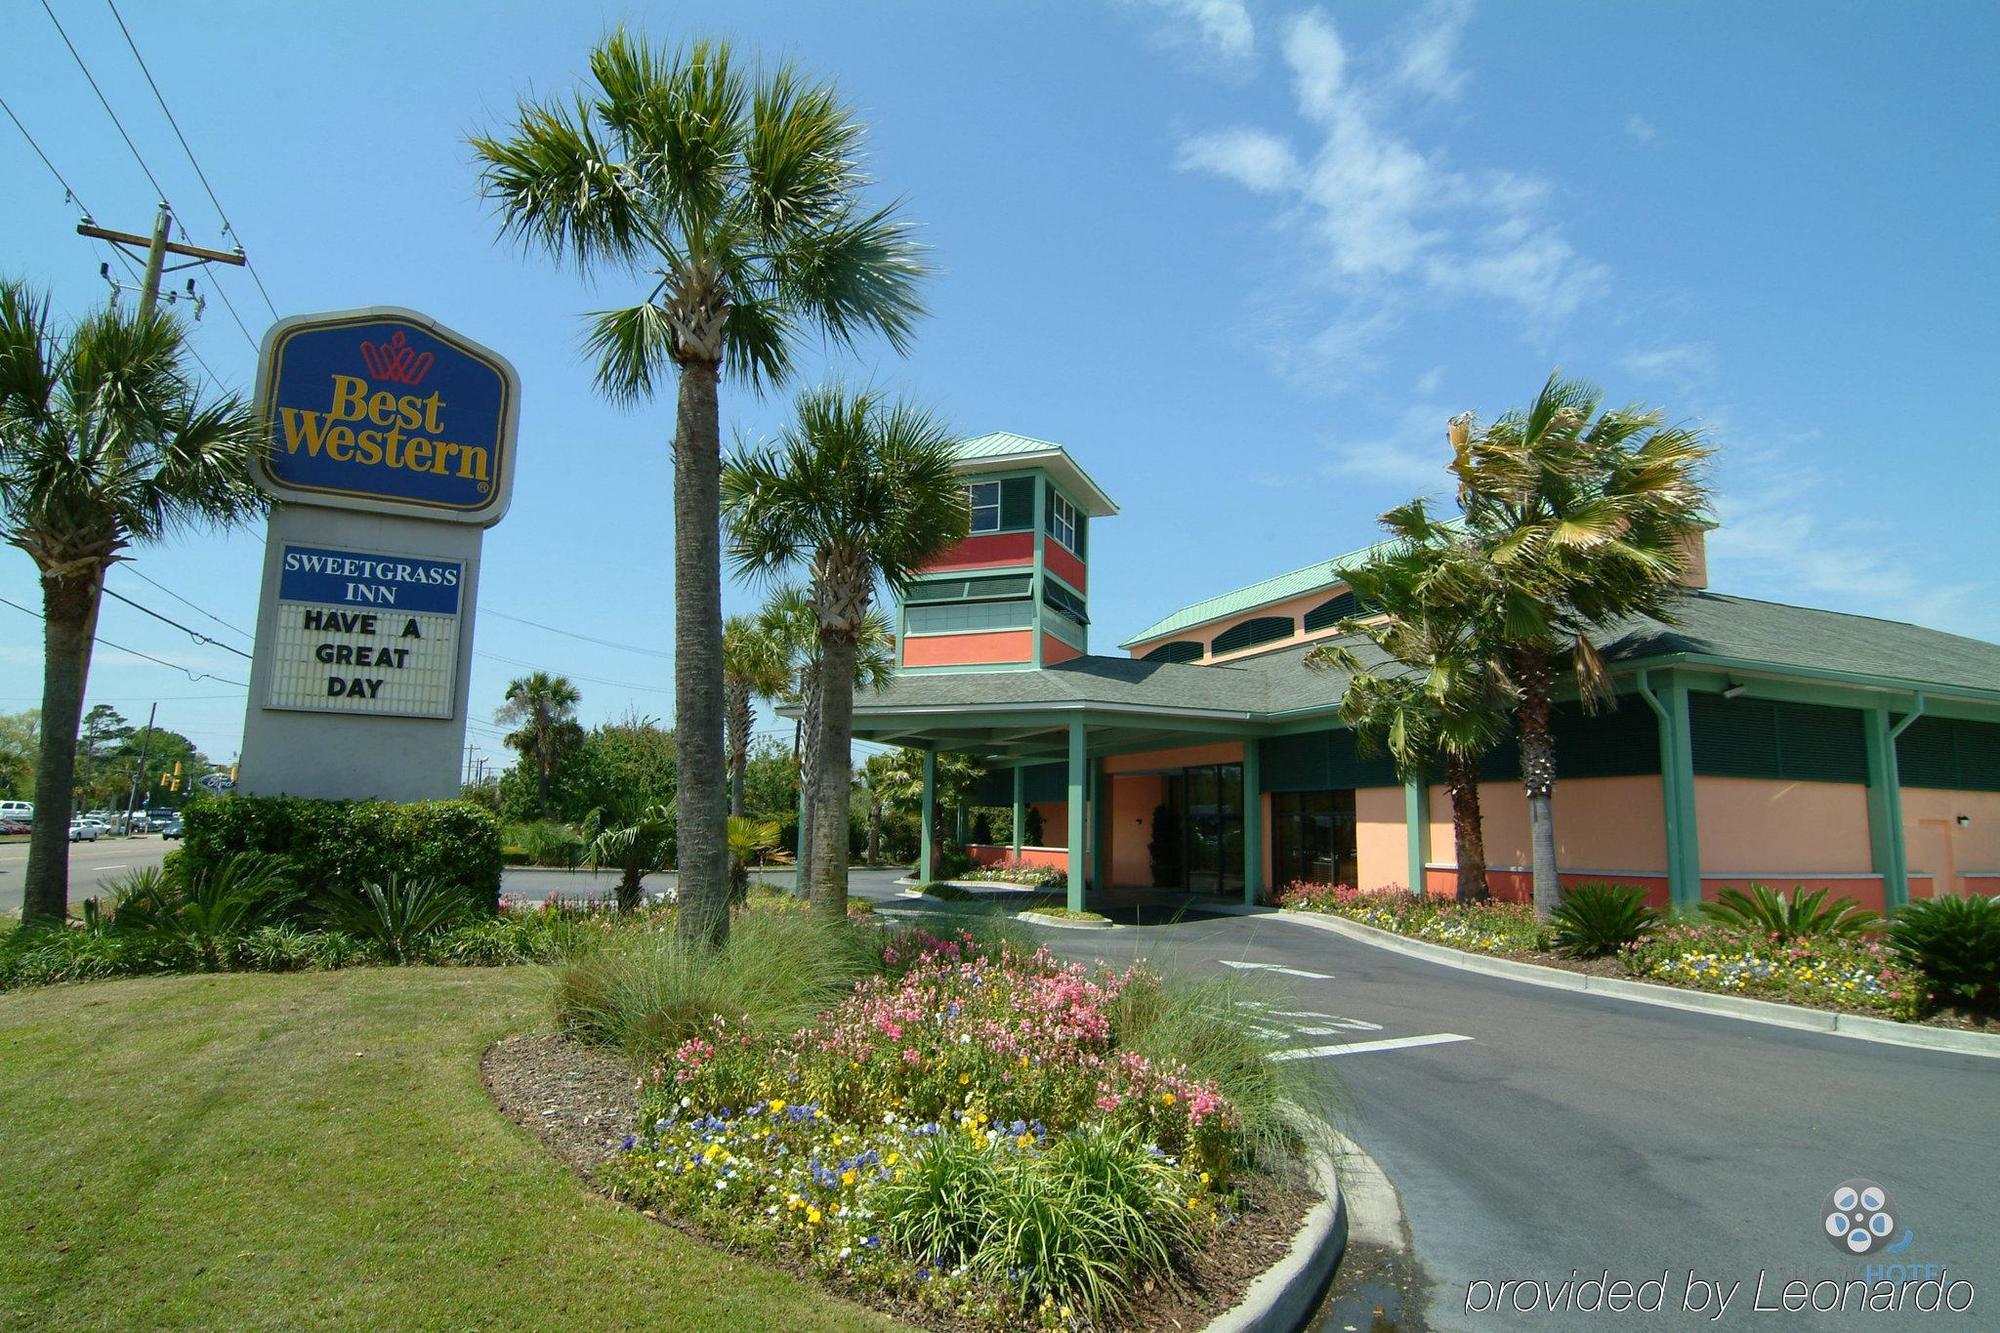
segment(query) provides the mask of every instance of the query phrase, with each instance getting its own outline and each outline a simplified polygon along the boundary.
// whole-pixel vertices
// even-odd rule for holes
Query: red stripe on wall
[[[1044,544],[1044,563],[1046,568],[1079,592],[1087,591],[1085,563],[1072,554],[1058,542],[1052,539]]]
[[[1079,651],[1056,637],[1045,633],[1042,637],[1042,661],[1045,666],[1053,665],[1082,656]]]
[[[1035,535],[1031,532],[1013,532],[970,536],[959,543],[938,560],[924,567],[924,572],[933,572],[1032,564]]]
[[[905,636],[903,665],[912,667],[929,666],[973,665],[1028,662],[1032,660],[1033,632],[1028,629],[947,635]]]

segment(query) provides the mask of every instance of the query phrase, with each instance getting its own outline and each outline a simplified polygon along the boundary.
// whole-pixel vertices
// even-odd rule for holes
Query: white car
[[[70,822],[69,837],[70,842],[87,841],[97,841],[106,831],[106,826],[92,818],[85,816],[75,818]]]

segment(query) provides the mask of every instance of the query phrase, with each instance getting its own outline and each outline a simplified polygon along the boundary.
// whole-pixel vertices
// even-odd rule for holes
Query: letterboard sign
[[[336,550],[287,543],[282,550],[268,708],[420,718],[453,718],[464,569],[462,562],[373,551]]]

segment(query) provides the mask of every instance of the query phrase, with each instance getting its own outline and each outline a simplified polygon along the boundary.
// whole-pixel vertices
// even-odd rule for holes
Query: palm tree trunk
[[[823,634],[818,691],[816,769],[808,809],[813,815],[810,897],[814,909],[839,917],[846,916],[849,822],[846,810],[851,782],[850,761],[856,644],[847,634]]]
[[[1456,898],[1461,901],[1483,901],[1490,898],[1476,760],[1455,756],[1446,759],[1445,782],[1451,800],[1456,864]]]
[[[802,674],[801,700],[803,748],[800,758],[800,778],[802,786],[802,819],[799,837],[799,855],[798,882],[803,893],[810,897],[813,875],[815,846],[812,835],[817,824],[818,766],[821,739],[819,731],[823,705],[821,687],[824,665],[822,661],[807,666]]]
[[[680,366],[674,443],[675,671],[679,909],[676,934],[684,941],[717,948],[726,939],[729,927],[726,825],[726,766],[723,752],[720,536],[718,362],[690,358]]]
[[[883,812],[882,802],[871,795],[868,807],[868,822],[867,862],[871,866],[879,865],[881,858],[880,848]]]
[[[62,924],[68,915],[68,826],[72,811],[77,739],[99,605],[102,568],[94,565],[86,572],[42,579],[45,627],[44,683],[35,787],[36,818],[32,824],[28,863],[23,887],[22,924]]]
[[[1515,662],[1515,679],[1520,692],[1517,715],[1521,766],[1530,822],[1533,910],[1538,919],[1550,919],[1561,900],[1552,804],[1556,772],[1553,739],[1550,728],[1552,672],[1546,655],[1533,651],[1520,654]]]
[[[729,758],[731,815],[741,817],[746,814],[745,792],[748,734],[752,719],[748,684],[730,679],[725,684],[725,740]]]
[[[642,882],[644,871],[641,867],[629,865],[623,868],[621,880],[617,893],[617,905],[622,912],[630,912],[636,910],[642,900],[643,894]]]
[[[550,783],[550,771],[548,766],[538,758],[536,765],[537,795],[539,813],[542,819],[547,820],[550,814],[549,787]]]

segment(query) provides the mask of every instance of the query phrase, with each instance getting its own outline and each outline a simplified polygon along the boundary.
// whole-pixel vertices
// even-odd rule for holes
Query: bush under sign
[[[282,555],[268,707],[398,717],[451,718],[454,711],[464,567],[461,562],[389,553],[335,550],[286,543]]]

